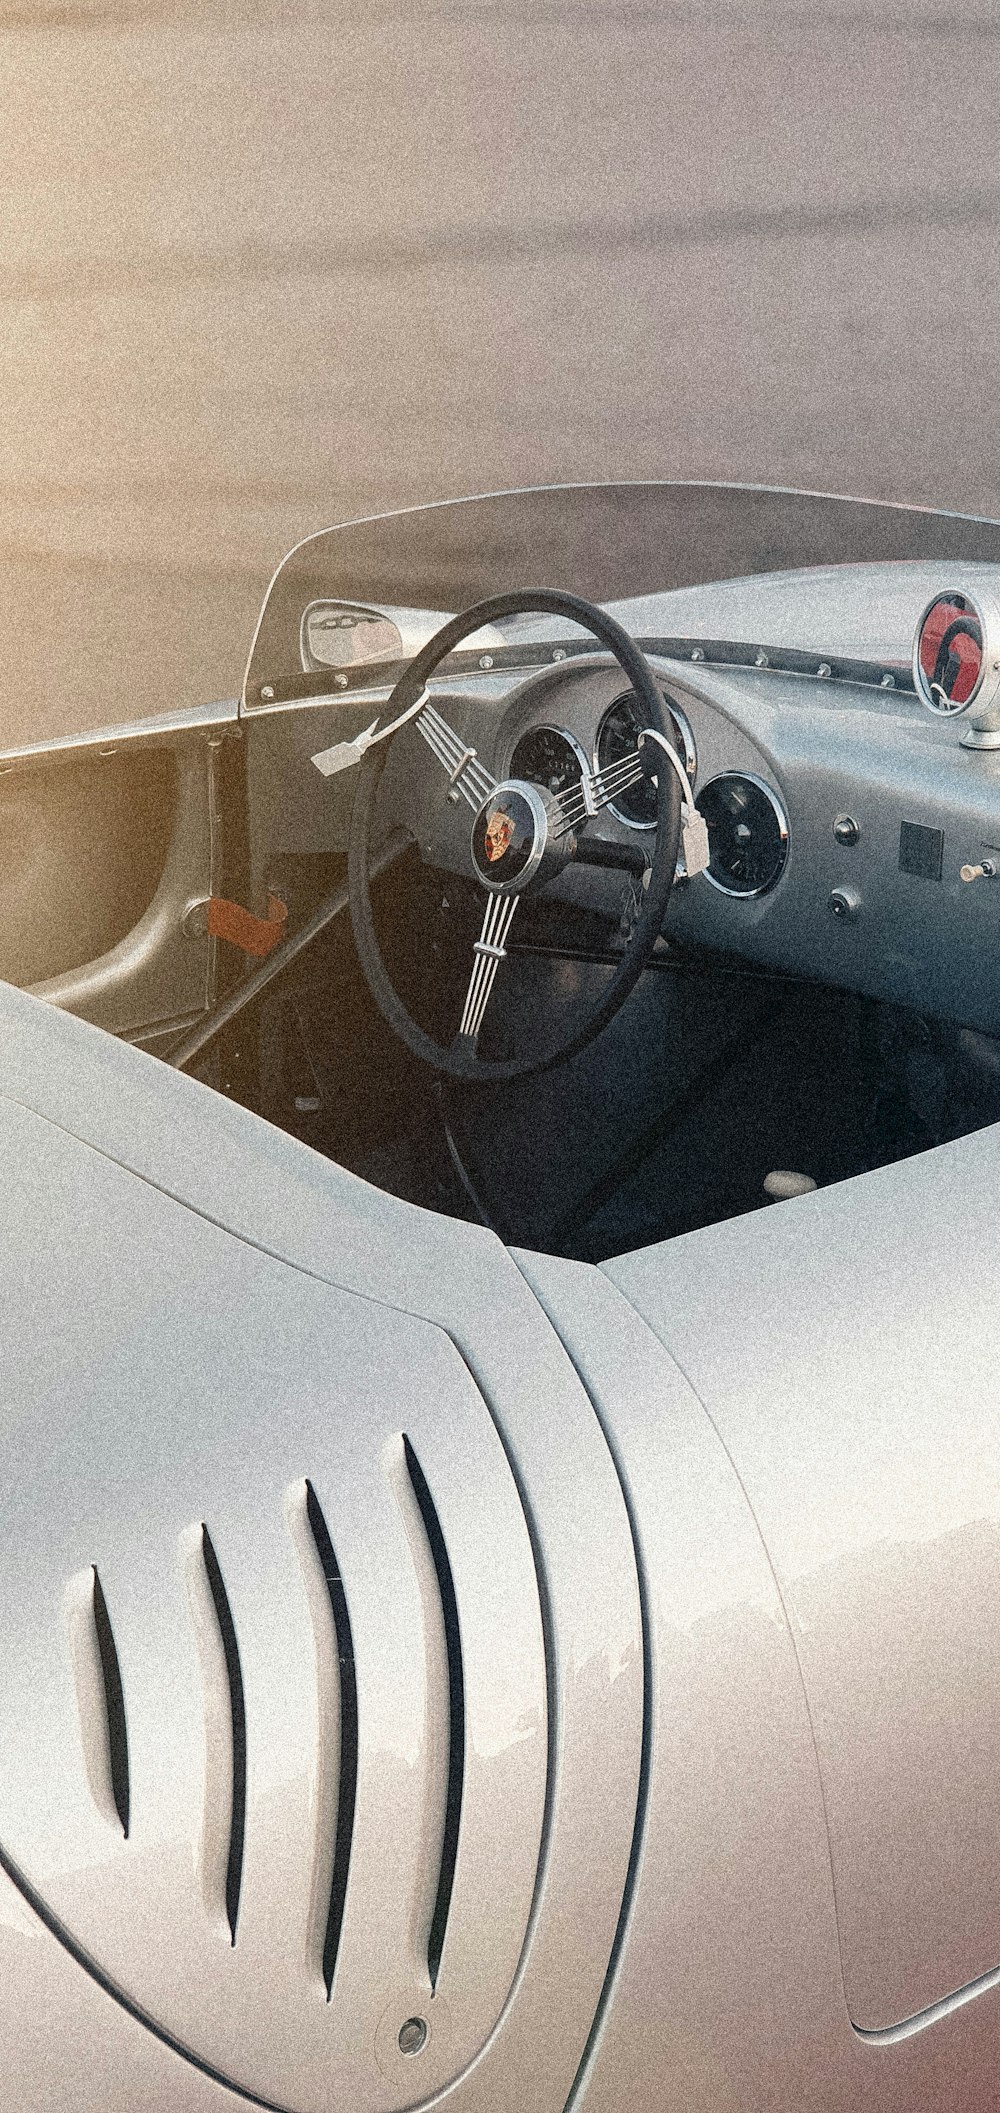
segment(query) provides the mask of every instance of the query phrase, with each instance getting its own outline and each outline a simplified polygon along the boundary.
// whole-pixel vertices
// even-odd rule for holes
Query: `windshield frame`
[[[458,611],[494,594],[532,585],[558,587],[600,604],[682,587],[822,566],[933,558],[1000,563],[1000,521],[941,509],[759,484],[689,480],[633,481],[532,486],[433,502],[351,520],[307,536],[286,555],[271,581],[251,643],[240,710],[251,715],[283,701],[306,700],[331,687],[330,675],[310,681],[301,665],[301,610],[315,597],[382,608]],[[392,682],[405,662],[370,663],[350,676],[350,689]]]

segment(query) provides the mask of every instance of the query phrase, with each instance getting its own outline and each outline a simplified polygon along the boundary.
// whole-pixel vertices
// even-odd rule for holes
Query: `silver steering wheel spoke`
[[[638,748],[604,770],[585,773],[580,781],[560,796],[557,803],[560,819],[552,832],[557,840],[579,827],[584,822],[642,780],[644,772]]]
[[[478,810],[498,782],[478,757],[474,748],[468,746],[429,700],[416,720],[416,726],[438,761],[449,775],[449,799],[456,800],[462,795],[474,811]]]
[[[459,1031],[459,1041],[475,1047],[500,964],[506,955],[506,941],[520,896],[516,894],[490,894],[487,898],[480,938],[474,943],[474,959]]]
[[[688,811],[692,796],[690,783],[683,765],[670,742],[654,728],[647,728],[639,735],[639,746],[605,770],[584,774],[579,783],[560,796],[557,803],[560,819],[553,833],[558,840],[641,781],[645,774],[640,752],[641,744],[650,741],[665,755],[679,780],[684,812]]]

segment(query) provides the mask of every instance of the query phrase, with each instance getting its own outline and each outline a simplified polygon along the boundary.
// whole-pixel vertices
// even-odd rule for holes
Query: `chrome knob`
[[[828,899],[828,906],[831,914],[840,921],[853,921],[858,917],[860,906],[860,899],[854,890],[843,887],[834,887]]]

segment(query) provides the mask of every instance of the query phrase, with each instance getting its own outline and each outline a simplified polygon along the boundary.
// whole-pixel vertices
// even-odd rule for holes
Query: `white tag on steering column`
[[[428,701],[427,687],[422,687],[419,695],[407,709],[385,727],[380,727],[378,716],[351,740],[338,742],[331,747],[312,756],[313,765],[325,776],[333,775],[357,764],[371,747],[386,740],[422,712]]]
[[[695,806],[685,801],[682,805],[681,853],[686,874],[690,878],[705,870],[710,863],[710,850],[707,824],[703,816]]]
[[[690,878],[707,869],[710,862],[710,850],[707,825],[703,817],[690,799],[690,784],[679,758],[666,738],[654,729],[646,729],[639,735],[639,747],[647,739],[653,741],[664,753],[680,781],[682,792],[681,817],[681,835],[677,871],[678,875]]]

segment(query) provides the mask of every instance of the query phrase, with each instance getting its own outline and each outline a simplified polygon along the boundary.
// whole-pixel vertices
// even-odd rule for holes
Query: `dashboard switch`
[[[852,921],[857,919],[860,909],[860,899],[854,890],[842,887],[835,887],[830,894],[828,904],[831,914],[840,921]]]
[[[833,824],[833,834],[838,844],[844,847],[852,847],[858,843],[861,834],[860,827],[856,819],[848,814],[842,814],[837,816]]]

